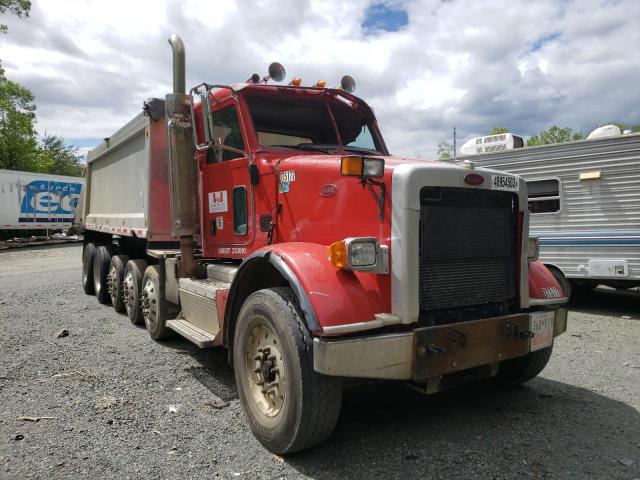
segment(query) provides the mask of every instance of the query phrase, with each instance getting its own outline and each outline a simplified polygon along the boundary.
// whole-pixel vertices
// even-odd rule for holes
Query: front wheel
[[[271,452],[285,454],[309,448],[322,442],[332,433],[338,418],[342,396],[341,382],[339,378],[320,375],[313,370],[312,339],[303,321],[295,296],[290,288],[274,288],[257,291],[250,295],[244,303],[239,313],[233,347],[233,361],[238,392],[251,429],[258,440]]]

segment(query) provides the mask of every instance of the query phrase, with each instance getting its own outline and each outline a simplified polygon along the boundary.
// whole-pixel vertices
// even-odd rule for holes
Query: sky
[[[372,105],[391,153],[427,159],[436,157],[438,142],[452,140],[452,129],[456,126],[459,146],[471,137],[487,134],[492,127],[506,127],[526,138],[554,124],[585,133],[611,120],[640,124],[640,0],[577,0],[495,1],[491,0],[339,1],[277,0],[273,1],[185,0],[34,0],[30,17],[22,20],[5,14],[1,22],[9,25],[9,33],[0,37],[0,58],[8,78],[29,87],[36,97],[39,132],[60,135],[86,152],[138,113],[146,97],[162,97],[171,90],[171,50],[166,38],[174,31],[184,39],[187,55],[187,85],[240,82],[254,73],[265,74],[270,61],[280,61],[287,70],[286,82],[299,75],[308,86],[320,78],[335,86],[346,73],[356,79],[356,94]]]

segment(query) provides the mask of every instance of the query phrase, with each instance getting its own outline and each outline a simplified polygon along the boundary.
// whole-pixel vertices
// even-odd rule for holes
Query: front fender
[[[268,260],[283,276],[289,283],[296,294],[309,329],[318,334],[327,333],[334,327],[376,320],[375,314],[386,312],[382,291],[384,286],[377,277],[382,277],[371,273],[358,273],[336,268],[328,261],[327,246],[303,242],[292,242],[272,245],[255,252],[244,261],[260,256]]]
[[[566,303],[568,299],[561,286],[548,268],[541,261],[534,261],[529,263],[528,268],[529,300],[530,306],[550,304]]]

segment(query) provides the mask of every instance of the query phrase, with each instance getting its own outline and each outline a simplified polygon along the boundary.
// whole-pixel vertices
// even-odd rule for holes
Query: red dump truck
[[[566,297],[551,273],[536,260],[537,243],[528,237],[527,187],[518,176],[473,167],[398,158],[390,155],[370,106],[353,94],[355,81],[345,75],[340,87],[328,88],[323,80],[306,87],[298,77],[284,86],[285,68],[274,62],[265,78],[254,73],[249,80],[233,85],[201,84],[185,92],[184,45],[178,36],[172,34],[174,92],[161,99],[148,99],[141,113],[89,153],[86,186],[79,216],[84,229],[82,282],[85,292],[127,314],[132,322],[144,324],[153,340],[162,340],[174,332],[202,347],[227,348],[248,423],[258,440],[274,453],[288,453],[308,448],[326,439],[335,427],[341,405],[342,383],[347,378],[399,380],[426,393],[489,377],[509,386],[531,380],[547,365],[555,337],[566,330]]]

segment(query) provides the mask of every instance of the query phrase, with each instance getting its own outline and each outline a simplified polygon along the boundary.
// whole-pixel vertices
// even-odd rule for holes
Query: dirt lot
[[[346,392],[343,410],[335,433],[324,446],[282,459],[269,453],[253,438],[245,421],[223,350],[200,350],[178,337],[163,344],[152,342],[144,329],[131,325],[128,319],[82,293],[80,282],[80,246],[63,246],[58,248],[0,251],[0,478],[389,478],[476,478],[499,479],[528,478],[640,478],[640,297],[598,290],[573,301],[568,332],[557,340],[551,362],[541,377],[516,390],[500,392],[485,384],[427,397],[395,384],[360,387]],[[56,336],[64,328],[69,336]]]

